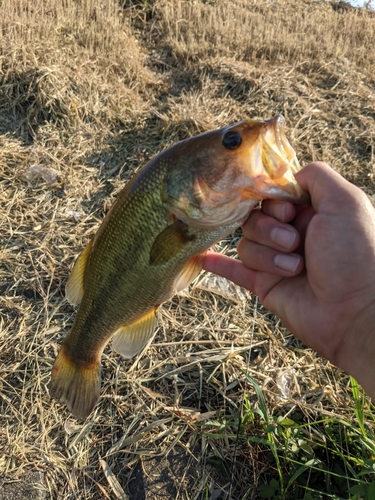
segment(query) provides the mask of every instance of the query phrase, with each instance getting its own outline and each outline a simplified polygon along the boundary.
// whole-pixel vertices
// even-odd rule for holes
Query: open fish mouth
[[[265,121],[263,124],[261,135],[261,144],[262,152],[261,154],[263,165],[268,175],[273,179],[281,178],[289,169],[293,174],[301,169],[301,167],[295,153],[286,136],[284,130],[285,124],[285,120],[283,116],[279,114]]]
[[[265,198],[272,197],[278,192],[282,190],[285,194],[289,194],[295,203],[305,204],[309,204],[310,200],[308,194],[303,191],[294,178],[294,174],[301,170],[301,166],[297,158],[294,150],[287,139],[284,131],[285,123],[284,117],[279,113],[272,118],[264,121],[259,137],[260,155],[257,159],[253,158],[255,163],[260,162],[263,173],[259,179],[263,180],[261,189]]]
[[[298,172],[301,168],[295,153],[288,140],[286,137],[284,130],[285,122],[285,118],[280,113],[270,120],[275,122],[274,128],[275,132],[276,144],[279,150],[287,161],[292,172]]]
[[[195,160],[196,169],[191,184],[180,190],[181,178],[172,186],[176,191],[169,198],[172,213],[186,223],[196,227],[216,227],[231,224],[237,221],[242,224],[253,207],[260,201],[265,199],[288,200],[293,203],[305,205],[310,204],[310,198],[297,183],[295,175],[301,168],[294,150],[285,135],[285,118],[279,114],[266,120],[246,120],[212,133],[215,140],[214,144],[217,150],[209,161]],[[227,147],[223,140],[228,135],[236,140],[234,144]],[[209,175],[205,168],[210,163]],[[209,134],[200,137],[210,139]]]

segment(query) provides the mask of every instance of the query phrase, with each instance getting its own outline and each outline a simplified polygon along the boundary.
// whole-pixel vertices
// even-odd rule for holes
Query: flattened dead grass
[[[48,498],[76,499],[122,498],[122,490],[132,498],[141,498],[134,489],[135,471],[142,469],[145,483],[150,484],[155,460],[165,460],[180,447],[186,459],[186,475],[169,478],[166,498],[200,498],[208,488],[228,491],[229,483],[209,461],[219,456],[229,469],[232,458],[242,395],[245,389],[253,405],[258,403],[253,390],[245,384],[243,375],[253,332],[250,373],[262,388],[269,408],[283,416],[293,408],[308,419],[326,415],[351,417],[346,375],[299,344],[270,313],[256,306],[253,296],[223,296],[207,291],[203,283],[165,304],[155,340],[145,354],[127,363],[108,348],[104,353],[102,398],[87,422],[75,422],[62,406],[50,400],[46,387],[54,359],[76,313],[64,298],[64,287],[74,258],[94,233],[115,197],[134,171],[160,150],[181,139],[246,117],[263,118],[280,112],[286,116],[288,133],[302,163],[322,158],[372,195],[374,188],[375,87],[374,72],[374,18],[357,12],[339,13],[322,3],[272,2],[211,2],[155,1],[150,3],[41,0],[33,2],[3,0],[0,16],[0,199],[2,214],[0,221],[0,474],[2,482],[20,479],[26,470],[42,470]],[[255,482],[259,467],[246,446],[239,449],[235,474],[235,498],[243,496]],[[40,176],[30,180],[30,165],[54,171],[52,184]],[[221,251],[234,256],[238,233],[220,245]],[[213,438],[218,421],[226,421],[227,437]],[[152,487],[144,493],[146,499],[161,498],[162,492]]]

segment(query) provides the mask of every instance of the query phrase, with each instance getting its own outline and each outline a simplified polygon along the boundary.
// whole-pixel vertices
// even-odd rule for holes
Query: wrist
[[[375,303],[372,303],[363,310],[354,323],[347,329],[345,334],[342,348],[338,354],[336,364],[355,378],[369,396],[375,401]]]

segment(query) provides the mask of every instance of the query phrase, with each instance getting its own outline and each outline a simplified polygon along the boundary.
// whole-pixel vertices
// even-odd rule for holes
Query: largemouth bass
[[[50,386],[51,395],[66,404],[76,418],[85,418],[90,414],[100,395],[100,363],[103,350],[113,336],[113,348],[128,359],[142,350],[154,334],[160,305],[191,283],[200,271],[205,250],[243,224],[252,208],[263,198],[288,199],[294,202],[307,202],[307,197],[295,180],[294,175],[301,167],[283,131],[284,119],[278,115],[265,121],[247,120],[185,140],[160,153],[135,175],[122,191],[94,237],[77,259],[67,284],[66,295],[71,304],[80,304],[74,323],[63,344],[53,367]]]

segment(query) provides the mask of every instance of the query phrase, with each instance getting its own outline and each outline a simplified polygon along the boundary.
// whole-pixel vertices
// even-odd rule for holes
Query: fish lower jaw
[[[270,199],[281,200],[288,200],[297,204],[309,204],[310,198],[295,180],[293,174],[289,176],[278,179],[271,179],[266,175],[257,176],[254,180],[251,187],[248,188],[243,196],[256,200]]]
[[[220,206],[211,206],[201,207],[200,213],[200,217],[196,219],[186,217],[184,221],[190,226],[200,228],[213,229],[230,225],[240,227],[247,218],[250,212],[259,202],[260,198],[245,198],[234,200],[233,201]]]

